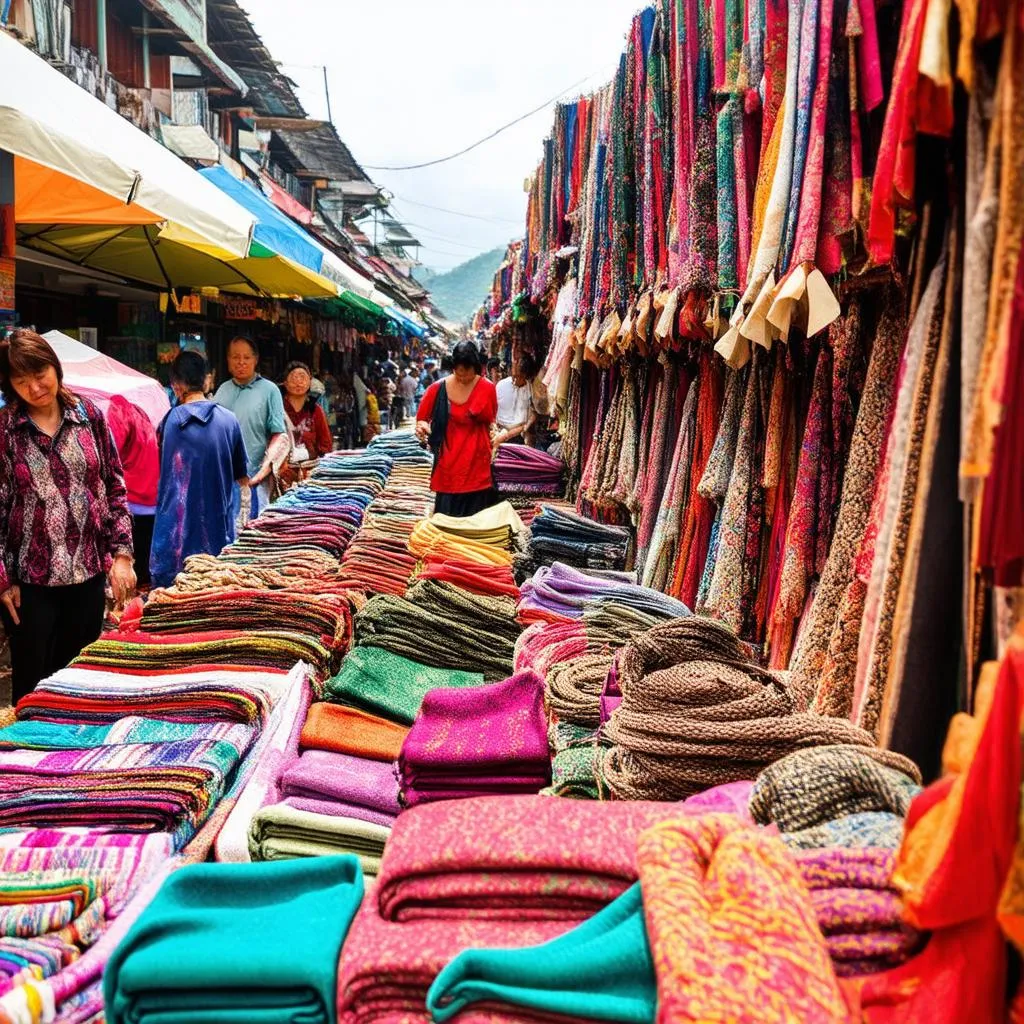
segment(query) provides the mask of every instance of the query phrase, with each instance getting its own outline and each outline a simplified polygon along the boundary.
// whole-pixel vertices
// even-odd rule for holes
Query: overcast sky
[[[326,117],[322,72],[313,66],[328,66],[333,119],[342,138],[373,179],[395,194],[394,211],[424,244],[419,256],[425,265],[444,270],[522,234],[525,216],[524,181],[535,168],[553,118],[551,105],[466,156],[431,168],[409,171],[374,170],[371,165],[394,166],[423,162],[457,151],[572,86],[566,96],[591,91],[612,77],[637,0],[284,0],[241,0],[269,49],[298,86],[301,100],[312,118]],[[426,204],[487,218],[481,221],[439,212],[415,204]]]

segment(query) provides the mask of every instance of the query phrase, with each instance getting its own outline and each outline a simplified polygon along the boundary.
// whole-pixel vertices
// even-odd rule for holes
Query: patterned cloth
[[[807,829],[844,816],[861,812],[887,812],[905,817],[912,800],[920,790],[919,779],[881,763],[871,749],[839,745],[818,747],[795,752],[770,765],[757,779],[751,801],[751,814],[761,824],[775,823],[783,833]]]
[[[9,405],[0,412],[0,593],[13,583],[53,586],[80,584],[108,570],[115,556],[133,554],[131,520],[121,463],[103,415],[92,402],[81,398],[75,406],[66,406],[57,431],[52,438],[40,431],[21,408]]]
[[[641,834],[637,853],[648,934],[657,977],[660,1021],[728,1021],[740,1024],[767,1024],[771,1022],[836,1024],[849,1018],[813,908],[796,866],[781,842],[726,815],[667,821]]]

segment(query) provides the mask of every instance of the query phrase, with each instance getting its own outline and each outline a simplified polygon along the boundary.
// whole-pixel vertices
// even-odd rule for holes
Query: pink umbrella
[[[159,426],[170,407],[165,391],[159,382],[55,330],[43,335],[54,350],[62,365],[65,383],[75,392],[95,401],[105,413],[111,397],[121,395],[144,412],[155,426]]]

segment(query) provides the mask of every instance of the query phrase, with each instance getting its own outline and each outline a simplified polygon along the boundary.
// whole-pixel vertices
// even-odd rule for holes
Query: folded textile
[[[395,817],[399,813],[398,788],[392,767],[389,763],[328,751],[310,749],[285,767],[281,775],[280,787],[283,796],[328,801],[365,808]]]
[[[489,543],[442,530],[430,520],[425,520],[416,524],[409,538],[408,545],[409,550],[417,559],[431,555],[437,557],[456,557],[463,561],[488,565],[512,565],[513,559],[508,542]]]
[[[248,745],[252,740],[253,726],[246,724],[227,721],[186,722],[170,721],[132,715],[128,715],[108,724],[89,725],[41,720],[27,720],[17,721],[0,730],[0,749],[79,750],[128,744],[169,742],[179,740],[225,740],[240,748]]]
[[[483,674],[427,666],[378,647],[365,645],[353,649],[344,660],[338,673],[325,683],[324,696],[326,700],[350,705],[396,722],[411,725],[415,720],[424,696],[431,690],[442,687],[460,688],[483,683]]]
[[[659,1020],[726,1021],[750,1024],[799,1021],[803,1024],[834,1024],[850,1020],[810,899],[790,854],[778,839],[727,815],[715,814],[669,820],[642,833],[637,852],[647,932],[656,973]]]
[[[503,793],[536,793],[551,781],[543,680],[529,670],[498,683],[463,688],[431,690],[423,699],[421,710],[403,744],[398,763],[402,800],[408,806],[439,800]]]
[[[374,890],[368,886],[366,898],[346,941],[339,966],[337,995],[339,1024],[396,1024],[400,1021],[427,1023],[426,999],[429,988],[443,968],[467,948],[531,946],[548,941],[567,931],[571,925],[565,921],[507,920],[454,919],[450,920],[423,920],[405,925],[384,920],[378,913]],[[481,1024],[488,1018],[497,1024],[505,1014],[492,1017],[462,1016]]]
[[[500,1013],[510,1006],[524,1009],[531,1014],[552,1015],[555,1020],[571,1017],[628,1024],[648,1024],[655,1020],[656,994],[654,968],[647,942],[640,885],[635,885],[600,912],[570,932],[544,944],[530,948],[469,949],[459,954],[438,976],[427,994],[427,1008],[436,1022],[450,1021],[467,1007],[481,1002],[492,1006]]]
[[[197,865],[182,868],[170,876],[111,957],[103,979],[107,1019],[111,1023],[205,1019],[232,1022],[300,1020],[314,1024],[334,1022],[339,951],[363,896],[363,880],[356,858],[339,856],[277,864]]]
[[[326,750],[381,761],[391,762],[397,758],[409,729],[405,727],[354,708],[324,703],[316,703],[311,707],[300,737],[300,745],[303,750]]]
[[[508,598],[479,596],[438,580],[421,580],[410,587],[406,599],[385,595],[371,599],[356,617],[357,644],[379,647],[432,667],[477,671],[492,680],[506,678],[512,670],[515,642],[522,630],[515,620],[515,604]]]
[[[434,579],[447,582],[473,593],[492,596],[506,596],[518,601],[519,591],[510,566],[492,566],[466,561],[454,556],[441,556],[427,555],[417,564],[414,575],[416,579]]]
[[[862,812],[848,815],[804,829],[781,833],[782,840],[792,849],[807,849],[831,847],[899,849],[904,833],[905,819],[902,815],[886,812]]]
[[[544,795],[578,799],[598,800],[606,788],[600,775],[600,770],[607,745],[601,737],[599,731],[562,722],[553,722],[549,731],[549,746],[553,753],[551,770],[552,778],[551,785],[542,791]]]
[[[556,562],[586,568],[622,569],[626,565],[631,547],[631,533],[622,527],[598,523],[562,505],[545,504],[530,522],[530,536],[525,561],[534,568]]]
[[[362,871],[371,877],[379,871],[381,859],[390,830],[388,826],[353,818],[313,812],[292,806],[289,801],[262,808],[254,816],[250,827],[249,840],[250,855],[253,861],[272,861],[296,858],[313,858],[339,854],[349,854],[357,857]]]
[[[285,692],[289,682],[288,672],[279,669],[214,667],[197,666],[191,669],[183,668],[134,673],[76,668],[64,669],[38,684],[35,690],[18,702],[18,719],[31,721],[46,720],[74,725],[105,724],[112,725],[129,715],[183,722],[227,721],[250,723],[265,721],[271,709]]]
[[[611,601],[659,619],[674,618],[690,615],[690,610],[681,602],[658,591],[612,577],[586,572],[561,562],[556,562],[552,565],[541,567],[531,579],[522,584],[517,612],[521,622],[548,621],[558,618],[582,618],[587,608],[600,602]]]
[[[751,797],[751,813],[760,824],[775,823],[783,833],[803,830],[851,814],[865,812],[885,812],[905,817],[912,800],[920,790],[920,776],[911,777],[904,772],[881,763],[876,749],[844,745],[831,745],[796,751],[768,766],[758,777]]]
[[[603,773],[613,794],[620,799],[680,799],[722,783],[753,778],[784,755],[803,748],[841,744],[873,750],[871,757],[910,776],[917,772],[912,762],[896,753],[876,749],[872,735],[844,720],[807,713],[801,695],[790,690],[783,676],[769,672],[750,660],[743,645],[728,628],[713,620],[693,616],[662,623],[630,641],[619,654],[617,678],[623,697],[604,729],[613,745],[605,757]]]
[[[561,460],[543,451],[521,444],[501,444],[492,465],[495,486],[500,492],[508,494],[524,493],[557,495],[561,492],[565,466]]]
[[[509,501],[503,501],[470,516],[459,517],[438,513],[433,514],[429,521],[432,526],[450,535],[488,543],[492,542],[483,538],[501,537],[501,543],[508,543],[512,536],[523,531],[523,523]]]
[[[903,922],[903,901],[893,881],[897,857],[895,850],[835,847],[793,851],[793,856],[811,896],[819,926],[826,939],[837,973],[845,977],[879,972],[901,964],[921,948],[924,939],[918,930]]]
[[[636,881],[635,849],[638,832],[677,811],[673,805],[639,802],[616,803],[554,800],[539,796],[492,796],[430,803],[400,814],[386,851],[378,888],[380,912],[388,920],[405,921],[439,918],[498,918],[579,921],[603,908]]]

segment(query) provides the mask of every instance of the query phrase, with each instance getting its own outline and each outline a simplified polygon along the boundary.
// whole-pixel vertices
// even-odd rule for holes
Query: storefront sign
[[[230,320],[270,320],[272,316],[271,312],[259,299],[242,297],[223,298],[224,318]]]

